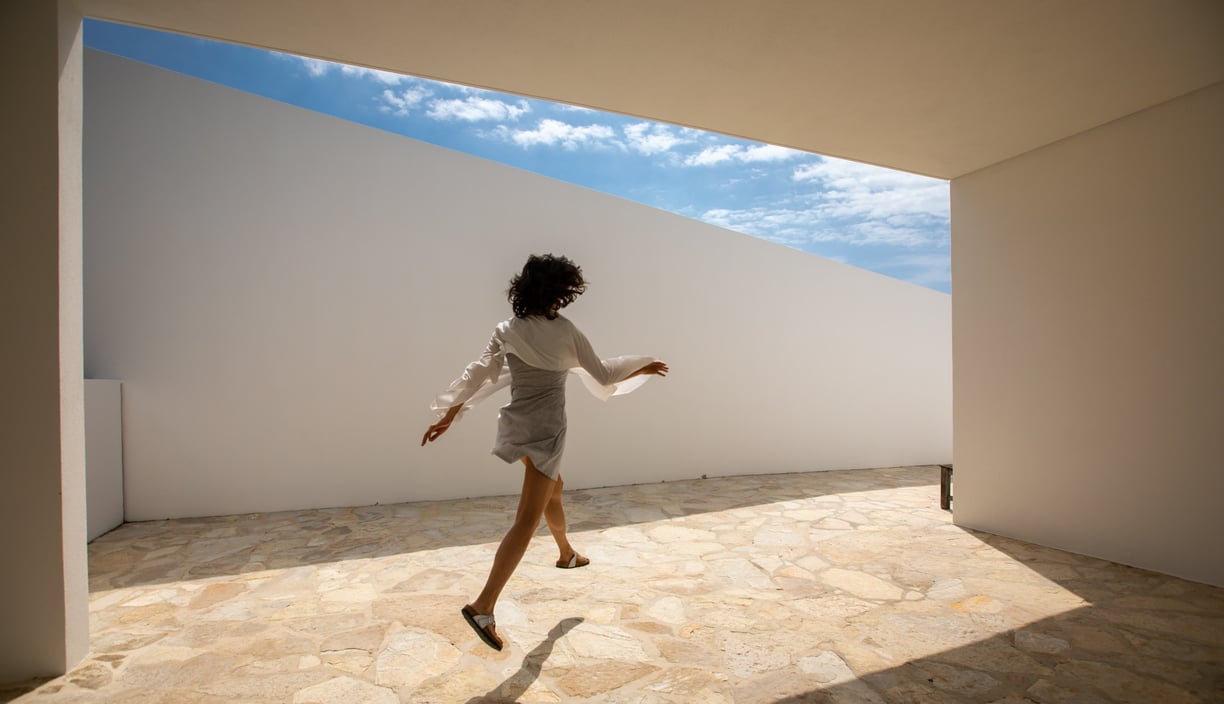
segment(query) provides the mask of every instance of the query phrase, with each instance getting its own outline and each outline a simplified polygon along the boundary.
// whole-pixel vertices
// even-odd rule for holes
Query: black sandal
[[[477,614],[470,605],[466,605],[461,609],[461,613],[468,624],[477,634],[484,643],[495,650],[501,651],[503,647],[503,641],[496,635],[494,615]]]
[[[584,556],[579,555],[577,552],[574,552],[568,561],[563,560],[559,560],[555,563],[557,568],[566,569],[572,569],[586,566],[590,564],[590,560]]]

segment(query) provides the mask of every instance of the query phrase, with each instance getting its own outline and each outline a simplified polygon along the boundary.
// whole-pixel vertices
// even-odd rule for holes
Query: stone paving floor
[[[593,560],[589,568],[555,570],[556,548],[543,529],[504,593],[496,615],[508,648],[498,654],[481,644],[457,613],[477,593],[515,505],[515,497],[420,503],[127,524],[90,544],[92,652],[80,666],[61,678],[0,692],[0,698],[31,704],[172,702],[178,704],[413,702],[789,703],[796,702],[1192,703],[1224,701],[1224,589],[957,528],[938,506],[938,468],[916,467],[713,479],[567,492],[572,541]]]

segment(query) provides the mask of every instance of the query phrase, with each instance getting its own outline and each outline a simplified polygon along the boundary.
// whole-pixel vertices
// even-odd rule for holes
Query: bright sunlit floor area
[[[566,492],[571,539],[592,561],[585,569],[556,570],[556,546],[543,528],[504,592],[496,616],[507,647],[498,654],[480,643],[458,612],[480,590],[499,538],[511,522],[516,496],[126,524],[90,544],[91,654],[64,677],[6,693],[20,702],[196,703],[471,702],[996,702],[1001,703],[1200,702],[1224,701],[1224,589],[958,528],[939,506],[938,467],[909,467],[712,479]]]

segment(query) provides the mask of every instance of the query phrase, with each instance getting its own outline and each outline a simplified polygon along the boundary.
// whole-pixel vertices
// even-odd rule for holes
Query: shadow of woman
[[[466,704],[499,704],[516,702],[538,678],[543,664],[551,654],[556,641],[585,620],[580,617],[564,619],[551,629],[543,641],[525,656],[519,670],[485,694],[469,699]]]

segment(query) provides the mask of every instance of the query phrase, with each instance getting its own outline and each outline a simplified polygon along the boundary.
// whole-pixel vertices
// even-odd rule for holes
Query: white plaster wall
[[[955,519],[958,524],[1224,586],[1224,459],[1219,435],[1224,423],[1224,211],[1224,87],[1224,82],[952,181],[955,360]]]
[[[123,497],[122,414],[122,383],[114,380],[86,379],[84,383],[85,445],[87,536],[90,541],[122,524],[124,520]]]
[[[126,510],[128,520],[498,494],[519,491],[522,470],[489,456],[499,396],[472,412],[437,444],[419,448],[430,400],[482,351],[494,324],[510,315],[503,290],[529,252],[565,253],[583,266],[591,289],[566,311],[604,355],[655,354],[671,363],[673,374],[625,397],[600,404],[573,383],[565,477],[571,488],[723,475],[947,462],[951,447],[950,303],[949,296],[563,183],[94,52],[87,60],[86,191],[86,373],[124,380]]]
[[[0,92],[0,152],[4,159],[0,174],[0,367],[6,379],[0,405],[0,563],[5,571],[0,583],[0,683],[61,674],[75,666],[88,652],[88,587],[86,550],[82,357],[81,145],[82,91],[81,15],[73,3],[38,0],[13,0],[0,4],[0,64],[22,68],[8,73]]]

